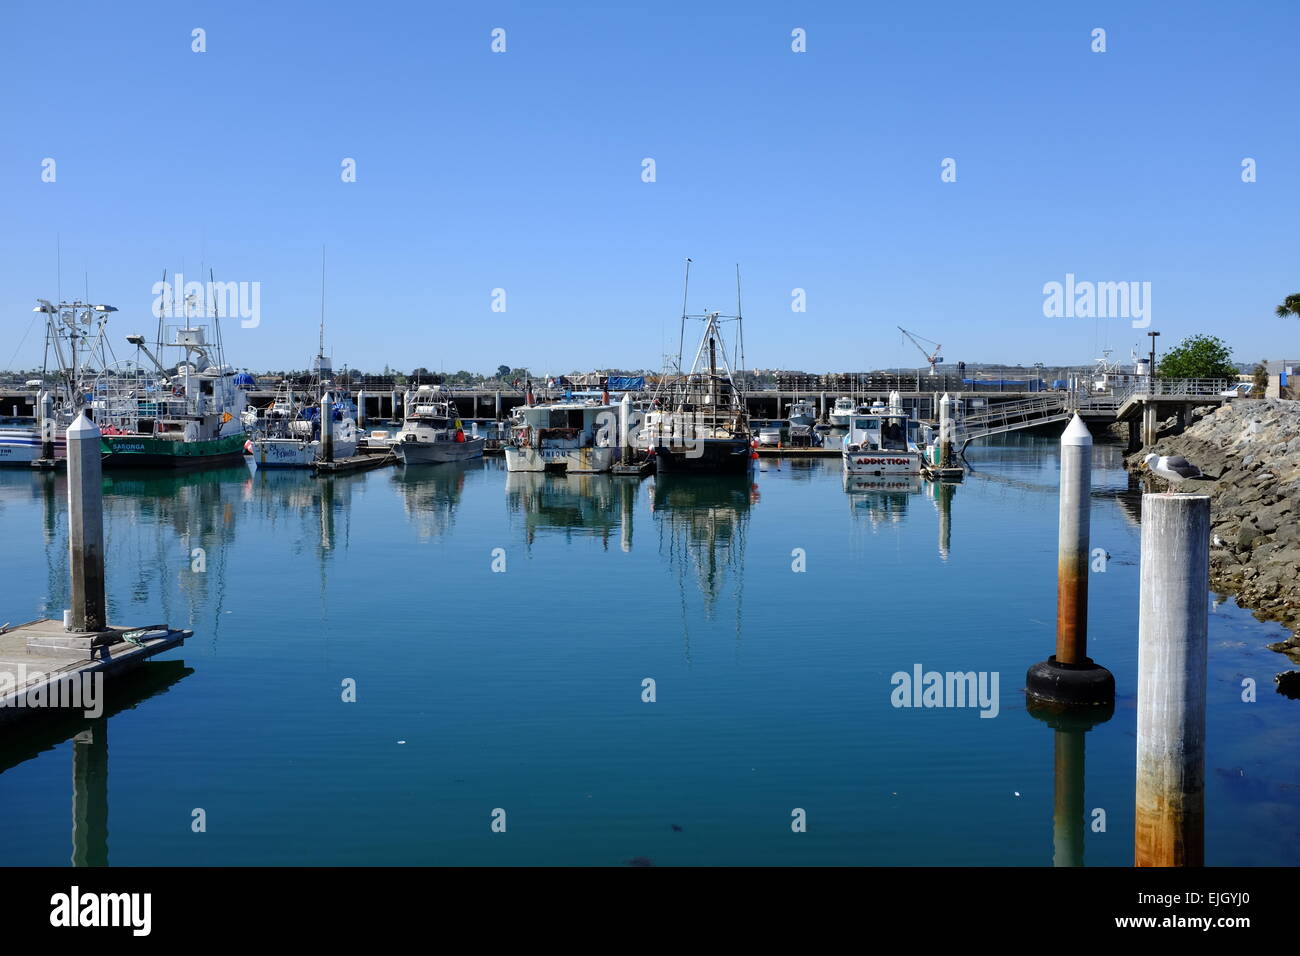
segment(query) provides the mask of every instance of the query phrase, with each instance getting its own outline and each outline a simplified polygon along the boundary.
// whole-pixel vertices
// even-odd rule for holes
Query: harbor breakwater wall
[[[1300,401],[1268,400],[1235,400],[1207,414],[1180,435],[1164,438],[1126,459],[1129,469],[1150,481],[1156,490],[1165,490],[1163,478],[1147,475],[1142,462],[1145,454],[1182,455],[1215,481],[1186,481],[1176,490],[1212,495],[1211,584],[1217,592],[1234,595],[1241,606],[1252,610],[1258,619],[1279,621],[1293,632],[1289,639],[1269,646],[1300,664]]]

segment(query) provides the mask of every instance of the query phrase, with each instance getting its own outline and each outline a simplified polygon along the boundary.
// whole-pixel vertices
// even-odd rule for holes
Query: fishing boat
[[[355,423],[356,412],[354,402],[345,393],[337,398],[327,390],[323,404],[289,404],[288,408],[278,399],[259,420],[255,437],[247,441],[247,450],[258,467],[310,468],[316,462],[324,459],[325,452],[322,442],[321,407],[327,408],[333,440],[332,457],[336,459],[355,456],[358,445],[358,435]]]
[[[756,456],[744,395],[738,380],[743,381],[743,323],[740,304],[740,280],[737,266],[737,314],[726,316],[714,310],[695,315],[686,313],[690,262],[688,258],[680,340],[684,344],[687,320],[700,320],[704,328],[689,371],[681,373],[684,355],[679,349],[676,375],[665,375],[654,392],[651,412],[647,416],[643,437],[655,459],[657,473],[748,473]],[[728,320],[736,324],[736,343],[730,354],[720,326]]]
[[[541,404],[531,404],[531,389],[528,404],[516,408],[503,447],[507,470],[511,472],[534,472],[560,470],[570,473],[602,473],[610,470],[618,456],[618,405],[595,399],[561,401]]]
[[[791,425],[808,426],[814,425],[817,420],[818,413],[816,404],[807,400],[797,400],[788,405],[788,419]]]
[[[449,390],[441,386],[422,385],[413,390],[408,390],[404,396],[405,417],[402,427],[393,437],[390,446],[405,465],[434,464],[466,460],[482,456],[486,440],[482,437],[467,435]]]
[[[33,311],[45,315],[45,357],[41,378],[29,381],[26,385],[37,389],[33,416],[12,415],[0,420],[0,466],[30,467],[33,463],[51,454],[56,459],[66,458],[65,429],[86,405],[89,388],[88,384],[104,366],[106,325],[110,314],[118,310],[111,306],[80,301],[61,301],[56,305],[48,300],[39,299]]]
[[[254,437],[245,444],[257,467],[309,468],[326,458],[327,450],[323,438],[328,427],[332,443],[328,455],[333,459],[348,458],[356,455],[359,442],[357,425],[358,409],[347,388],[338,384],[333,373],[332,362],[325,349],[324,295],[322,290],[318,351],[312,363],[316,400],[310,403],[300,402],[291,383],[282,383],[271,405],[259,417],[251,407]],[[322,287],[324,283],[324,265],[322,261]],[[247,412],[244,423],[249,424]]]
[[[857,411],[851,416],[848,431],[843,440],[843,468],[845,475],[868,475],[878,477],[900,475],[920,475],[923,458],[922,453],[909,431],[914,432],[909,423],[909,417],[893,394],[889,405],[879,400],[868,407],[867,412]]]
[[[833,407],[828,416],[831,426],[839,428],[847,428],[850,420],[856,408],[853,398],[841,397],[835,400]]]
[[[158,336],[151,351],[143,335],[128,335],[127,340],[152,367],[152,372],[137,358],[108,367],[95,381],[91,398],[94,417],[100,428],[104,467],[200,468],[242,461],[247,436],[240,413],[248,406],[241,373],[226,364],[215,303],[211,325],[202,324],[197,294],[186,296],[184,325],[165,326],[165,314],[159,318]],[[176,365],[165,364],[161,358],[171,348],[181,353]]]

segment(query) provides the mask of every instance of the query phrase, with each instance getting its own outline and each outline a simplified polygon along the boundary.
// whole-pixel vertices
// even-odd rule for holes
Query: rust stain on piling
[[[1155,787],[1139,783],[1136,799],[1134,866],[1139,867],[1204,867],[1204,808],[1203,791],[1188,794],[1166,792]]]
[[[1056,659],[1059,663],[1068,664],[1083,663],[1087,658],[1086,649],[1087,574],[1086,557],[1067,555],[1058,560],[1058,593]]]

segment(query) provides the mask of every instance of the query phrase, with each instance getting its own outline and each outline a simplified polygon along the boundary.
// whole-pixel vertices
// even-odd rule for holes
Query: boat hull
[[[561,470],[571,474],[590,473],[601,473],[610,471],[618,455],[618,449],[612,447],[550,448],[521,447],[514,445],[505,445],[504,452],[508,472],[540,472],[548,470]]]
[[[846,475],[857,475],[879,477],[920,475],[922,459],[918,452],[908,451],[863,451],[851,452],[846,449],[843,454],[843,470]]]
[[[207,467],[243,461],[244,443],[247,436],[241,432],[210,440],[190,441],[162,439],[141,435],[100,436],[104,468],[149,468],[186,469]]]
[[[692,444],[678,445],[655,445],[656,472],[660,474],[687,474],[691,473],[726,474],[747,473],[751,468],[754,453],[748,439],[702,439]]]
[[[391,443],[391,448],[402,462],[407,465],[436,464],[468,460],[482,456],[486,442],[485,438],[466,438],[464,442],[448,441],[425,442],[413,441],[400,441]]]
[[[249,443],[253,460],[259,468],[311,468],[316,461],[321,460],[319,440],[310,441],[291,439],[255,439]],[[357,449],[356,440],[343,440],[335,439],[333,454],[335,460],[355,456]]]
[[[0,467],[30,467],[33,462],[41,459],[42,442],[39,428],[0,428]],[[66,442],[61,432],[55,442],[54,454],[56,458],[66,458]]]

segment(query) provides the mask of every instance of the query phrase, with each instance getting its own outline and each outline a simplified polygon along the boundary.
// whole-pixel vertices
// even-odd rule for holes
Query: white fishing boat
[[[27,467],[50,454],[57,459],[66,458],[65,430],[80,410],[86,406],[92,382],[104,367],[106,324],[115,307],[78,301],[55,303],[40,298],[33,311],[45,315],[46,359],[41,378],[27,381],[25,387],[38,389],[33,416],[10,416],[0,420],[0,466]],[[51,357],[57,362],[56,368],[48,365]]]
[[[291,383],[281,384],[271,405],[260,416],[250,407],[255,435],[245,446],[258,468],[309,468],[326,457],[325,435],[332,437],[329,453],[333,460],[353,457],[357,453],[359,438],[357,425],[358,409],[347,387],[338,383],[333,372],[332,361],[325,349],[324,254],[322,250],[322,287],[318,350],[312,364],[314,402],[300,400]]]
[[[847,428],[856,407],[851,397],[840,397],[835,400],[833,407],[828,416],[831,426],[839,428]]]
[[[810,426],[816,424],[818,412],[816,404],[808,400],[796,400],[788,406],[788,420],[791,425]]]
[[[404,398],[405,417],[402,427],[392,439],[390,446],[405,465],[434,464],[466,460],[483,456],[486,438],[466,434],[450,391],[441,386],[422,385],[406,392]]]
[[[848,431],[843,440],[843,470],[846,475],[868,475],[872,476],[917,475],[921,473],[922,453],[909,432],[914,432],[906,412],[898,401],[891,401],[889,405],[877,400],[866,412],[856,411],[850,418]]]
[[[571,473],[602,473],[610,470],[618,455],[618,405],[592,399],[583,401],[565,401],[536,405],[529,404],[516,409],[503,448],[508,472],[538,472],[548,470],[561,470]]]
[[[258,435],[247,443],[247,449],[258,467],[308,468],[324,458],[320,404],[299,406],[292,414],[287,414],[278,401],[261,419]],[[333,441],[332,458],[337,459],[355,456],[358,446],[358,434],[355,423],[355,405],[349,396],[336,397],[328,391],[326,404]]]

